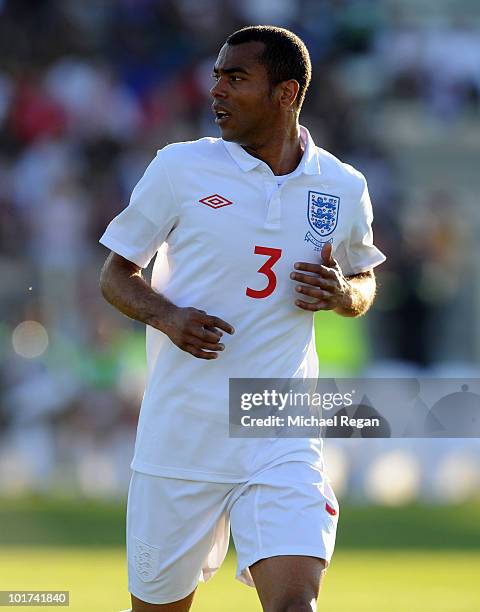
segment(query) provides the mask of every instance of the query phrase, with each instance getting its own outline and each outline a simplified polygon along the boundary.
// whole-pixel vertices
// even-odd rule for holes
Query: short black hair
[[[271,87],[281,82],[292,79],[296,80],[299,84],[299,90],[296,102],[298,111],[300,110],[311,79],[311,63],[309,53],[304,43],[299,37],[289,30],[274,26],[259,25],[245,27],[233,33],[227,38],[226,43],[230,45],[236,45],[251,42],[264,42],[265,48],[259,59],[266,67]]]

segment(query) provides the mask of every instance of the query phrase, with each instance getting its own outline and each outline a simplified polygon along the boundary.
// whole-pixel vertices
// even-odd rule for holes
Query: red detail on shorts
[[[212,195],[199,200],[199,202],[205,204],[211,208],[215,209],[229,205],[233,203],[233,202],[224,197],[217,194]]]
[[[337,515],[337,510],[331,506],[327,503],[326,502],[325,507],[326,511],[331,515],[333,516]]]

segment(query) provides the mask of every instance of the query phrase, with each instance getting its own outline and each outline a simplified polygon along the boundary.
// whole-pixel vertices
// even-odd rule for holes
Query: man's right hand
[[[198,358],[205,359],[214,359],[218,357],[218,351],[224,350],[224,345],[219,342],[222,336],[222,330],[230,334],[234,334],[234,327],[217,317],[209,315],[205,312],[191,307],[183,308],[175,305],[162,295],[153,290],[143,277],[141,268],[136,264],[113,252],[107,258],[101,274],[100,285],[104,298],[121,312],[127,316],[151,326],[165,333],[176,346]]]
[[[221,330],[232,335],[235,330],[231,325],[218,317],[209,315],[205,312],[191,307],[177,307],[172,304],[168,314],[163,323],[162,330],[176,346],[198,358],[210,360],[218,357],[218,352],[224,350],[225,346],[220,341],[223,334]]]

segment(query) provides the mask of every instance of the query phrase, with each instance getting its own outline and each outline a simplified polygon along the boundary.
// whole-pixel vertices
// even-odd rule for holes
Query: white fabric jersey
[[[240,145],[213,138],[169,145],[160,150],[133,191],[129,206],[110,223],[100,242],[108,248],[144,268],[159,250],[152,273],[152,287],[180,307],[194,307],[220,317],[235,327],[235,335],[223,334],[224,351],[214,360],[201,360],[177,348],[165,334],[147,325],[147,383],[140,414],[132,469],[149,474],[219,482],[242,482],[260,470],[285,461],[307,461],[322,468],[321,441],[317,439],[236,439],[228,437],[228,385],[230,377],[317,378],[318,370],[312,314],[295,306],[295,283],[289,276],[296,261],[319,262],[319,252],[326,241],[333,241],[333,253],[346,276],[368,270],[386,260],[373,243],[371,226],[372,210],[364,175],[315,145],[306,128],[300,128],[305,150],[297,172],[279,186],[268,164],[248,154]]]

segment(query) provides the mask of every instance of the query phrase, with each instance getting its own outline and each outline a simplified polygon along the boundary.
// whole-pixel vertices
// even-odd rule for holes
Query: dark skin
[[[252,42],[233,46],[223,45],[214,67],[215,83],[211,90],[214,110],[227,112],[229,116],[219,123],[223,138],[240,144],[252,155],[266,162],[275,174],[287,174],[298,166],[303,153],[298,116],[299,112],[297,101],[299,86],[296,80],[288,80],[271,87],[265,66],[259,59],[264,43]],[[100,283],[104,298],[126,315],[162,331],[181,349],[200,359],[216,359],[225,346],[220,341],[224,333],[233,334],[235,328],[229,323],[195,308],[180,308],[153,290],[143,278],[140,267],[112,252],[107,259],[102,271]],[[357,316],[366,312],[372,303],[375,292],[375,279],[372,271],[348,277],[344,276],[338,264],[331,256],[331,245],[327,244],[323,247],[320,263],[297,262],[290,278],[298,283],[297,292],[315,299],[314,304],[298,298],[295,302],[297,307],[307,311],[332,310],[344,316]]]
[[[239,143],[249,154],[265,161],[276,175],[288,174],[297,167],[303,155],[304,147],[300,138],[298,98],[299,83],[292,79],[271,86],[266,69],[259,59],[264,43],[252,42],[234,46],[223,45],[214,67],[215,83],[211,90],[214,112],[227,114],[222,119],[218,114],[216,119],[224,140]],[[112,252],[103,267],[100,282],[102,292],[105,298],[124,314],[162,331],[177,347],[200,359],[216,359],[225,346],[220,341],[224,332],[234,334],[232,325],[216,316],[194,308],[180,308],[153,290],[143,277],[141,267]],[[332,310],[343,316],[359,316],[368,310],[375,294],[375,280],[372,270],[345,278],[338,263],[332,256],[332,244],[325,244],[318,263],[297,262],[290,276],[295,281],[299,297],[294,303],[298,308],[309,311]],[[326,564],[322,558],[297,555],[281,555],[262,559],[252,565],[250,569],[263,609],[270,612],[315,610],[320,587]],[[132,612],[163,610],[167,612],[188,612],[192,604],[195,590],[184,599],[167,604],[150,604],[132,596]],[[309,296],[310,301],[305,301],[302,296]]]
[[[313,303],[298,298],[295,303],[299,308],[314,312],[321,310],[333,310],[338,314],[349,317],[360,316],[368,310],[373,300],[376,288],[375,279],[372,270],[356,275],[344,276],[338,263],[332,256],[332,245],[328,243],[322,247],[320,264],[303,262],[299,262],[294,265],[295,271],[290,274],[290,278],[302,284],[296,285],[296,292],[316,299]]]
[[[212,109],[221,108],[231,114],[227,121],[219,124],[223,139],[241,144],[250,155],[265,161],[276,175],[288,174],[297,167],[301,159],[304,148],[300,138],[300,131],[296,101],[300,84],[292,79],[271,87],[266,68],[258,59],[265,45],[257,41],[233,46],[225,44],[221,49],[213,70],[213,77],[216,81],[210,91],[213,98]]]
[[[264,47],[260,41],[231,46],[226,43],[220,51],[213,72],[216,83],[211,90],[214,111],[219,110],[227,112],[229,117],[218,122],[224,140],[238,143],[249,153],[267,163],[275,175],[287,174],[297,167],[302,157],[304,148],[300,136],[298,99],[299,83],[293,79],[271,86],[266,67],[259,59]],[[322,249],[320,263],[297,262],[290,278],[298,282],[296,290],[300,293],[315,299],[314,303],[300,299],[295,301],[296,306],[307,311],[332,310],[341,315],[351,317],[363,315],[372,304],[375,293],[375,278],[372,270],[346,277],[342,272],[338,263],[332,256],[332,245],[327,242]]]
[[[204,311],[193,308],[184,308],[176,306],[162,295],[154,291],[142,276],[142,268],[113,252],[108,257],[102,270],[100,281],[102,293],[106,300],[127,316],[151,326],[165,333],[176,346],[198,358],[205,359],[216,359],[219,351],[224,350],[224,345],[220,342],[223,332],[233,334],[234,330],[232,326],[218,317],[209,315]]]

